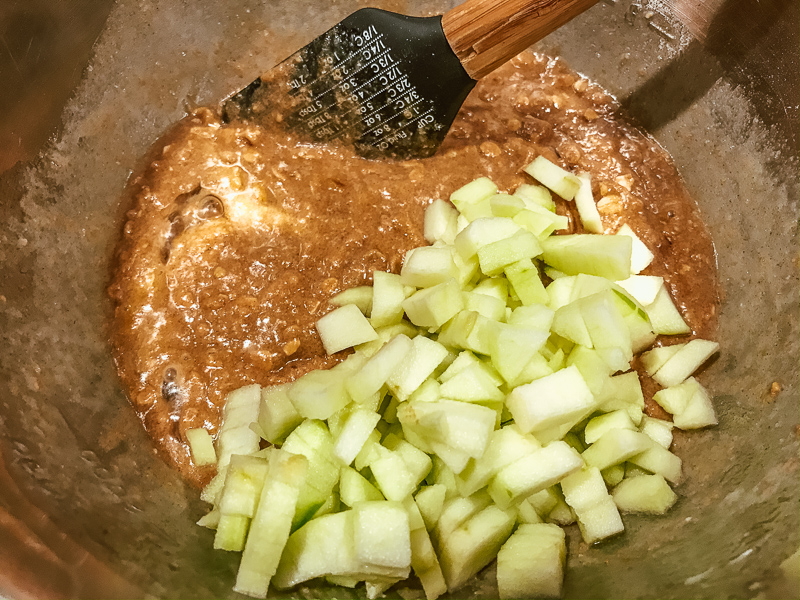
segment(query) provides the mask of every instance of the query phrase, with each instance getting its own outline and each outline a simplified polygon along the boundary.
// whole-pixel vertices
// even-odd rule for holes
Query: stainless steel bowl
[[[159,460],[121,392],[108,351],[106,331],[109,258],[121,224],[119,194],[138,159],[159,133],[193,106],[216,102],[359,6],[360,1],[198,0],[85,0],[69,3],[11,0],[0,6],[0,172],[0,565],[0,593],[13,597],[229,597],[237,558],[211,549],[210,533],[193,525],[204,510],[197,493]],[[540,44],[615,93],[634,117],[647,126],[674,157],[713,234],[724,295],[719,336],[723,352],[703,374],[719,411],[720,427],[687,436],[681,450],[687,475],[678,505],[664,518],[627,517],[628,534],[589,550],[571,542],[566,595],[577,598],[796,598],[798,593],[798,243],[798,39],[800,6],[792,0],[604,1]],[[383,6],[411,14],[445,10],[446,1],[381,2]],[[490,574],[484,574],[458,596],[495,594]],[[405,598],[421,594],[412,587],[402,590]],[[324,596],[332,592],[315,588],[309,595]]]

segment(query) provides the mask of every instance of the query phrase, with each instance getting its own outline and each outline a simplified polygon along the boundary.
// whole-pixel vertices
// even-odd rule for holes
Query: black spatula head
[[[405,158],[430,156],[439,147],[465,98],[476,82],[467,73],[445,37],[439,17],[411,17],[366,7],[354,13],[223,103],[223,118],[226,122],[239,121],[252,122],[269,127],[281,126],[304,142],[324,143],[336,140],[355,148],[358,153],[369,158]]]

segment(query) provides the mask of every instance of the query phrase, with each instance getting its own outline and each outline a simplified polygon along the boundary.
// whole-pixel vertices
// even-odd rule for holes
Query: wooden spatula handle
[[[446,37],[468,74],[474,79],[480,79],[523,50],[593,5],[598,0],[468,0],[443,15],[442,26]]]

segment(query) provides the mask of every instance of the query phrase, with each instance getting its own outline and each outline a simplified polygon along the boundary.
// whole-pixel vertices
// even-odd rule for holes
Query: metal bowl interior
[[[363,4],[352,0],[337,2],[254,0],[179,2],[172,0],[119,0],[114,4],[84,1],[79,7],[93,16],[79,22],[57,14],[54,27],[77,22],[84,43],[42,47],[74,72],[56,81],[41,75],[36,87],[47,100],[0,118],[0,133],[19,132],[21,152],[3,154],[0,195],[0,526],[11,542],[0,549],[0,561],[24,567],[0,572],[0,594],[23,597],[230,597],[237,557],[212,550],[210,532],[193,524],[205,511],[197,493],[158,459],[120,389],[106,343],[108,261],[121,224],[120,193],[130,173],[153,140],[190,107],[216,102]],[[718,408],[720,427],[685,436],[680,443],[686,474],[677,506],[664,518],[628,517],[626,535],[588,549],[572,534],[565,596],[577,598],[796,598],[797,579],[784,577],[788,558],[798,561],[798,272],[798,4],[790,1],[675,2],[610,0],[601,3],[539,44],[539,49],[564,56],[571,66],[603,84],[671,152],[713,235],[724,296],[720,320],[721,355],[702,374]],[[62,120],[55,136],[41,147],[37,140],[53,126],[25,128],[17,122],[38,109]],[[413,14],[442,12],[448,2],[383,2],[384,7]],[[492,598],[496,592],[489,569],[458,595]],[[23,3],[0,10],[0,25],[10,32]],[[325,598],[332,590],[314,586],[294,595]],[[412,585],[389,594],[422,597]],[[105,26],[90,55],[86,49],[103,22]],[[37,152],[38,159],[10,165]],[[339,588],[336,597],[359,594]]]

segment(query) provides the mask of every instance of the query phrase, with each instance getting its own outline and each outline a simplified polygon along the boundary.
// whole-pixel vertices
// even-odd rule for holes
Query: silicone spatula
[[[252,122],[263,126],[283,128],[301,143],[343,143],[367,158],[420,158],[432,155],[442,142],[463,101],[479,79],[594,4],[597,0],[470,0],[436,17],[410,17],[372,8],[358,10],[224,102],[222,120]]]

